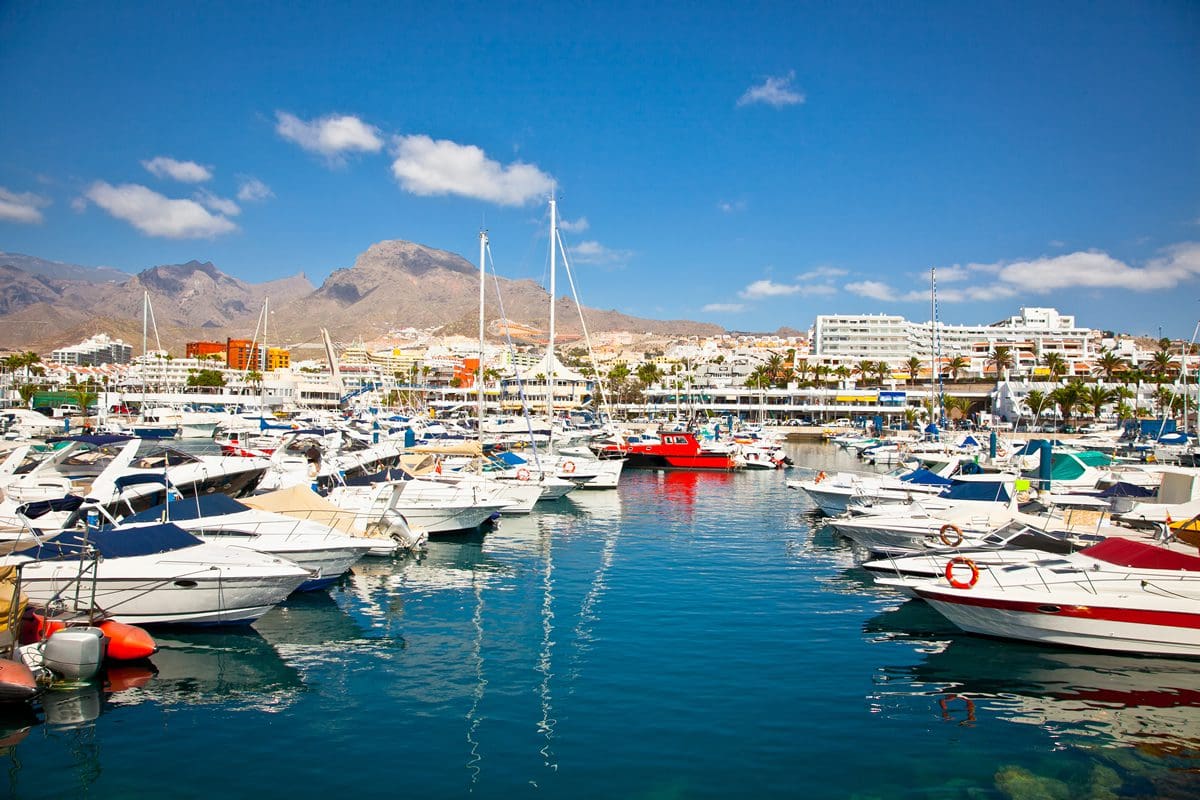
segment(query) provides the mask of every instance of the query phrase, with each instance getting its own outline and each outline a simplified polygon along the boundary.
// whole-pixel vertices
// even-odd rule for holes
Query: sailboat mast
[[[479,339],[477,389],[478,417],[478,434],[481,453],[484,443],[485,394],[484,389],[484,378],[485,318],[484,314],[486,269],[485,264],[486,249],[488,242],[487,232],[482,230],[479,232],[480,252],[479,260],[480,268],[479,313]]]
[[[546,411],[550,426],[550,439],[553,439],[554,417],[553,407],[555,382],[554,367],[555,326],[556,316],[556,256],[557,234],[556,201],[553,195],[550,199],[550,265],[549,288],[550,296],[549,329],[547,352],[547,367],[548,371],[547,380]]]

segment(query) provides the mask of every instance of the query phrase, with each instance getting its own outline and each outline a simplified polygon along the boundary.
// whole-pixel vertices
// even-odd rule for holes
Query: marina
[[[311,795],[343,791],[348,782],[420,796],[775,797],[1193,797],[1200,744],[1200,691],[1191,660],[1100,653],[976,637],[961,632],[923,603],[875,584],[801,491],[787,489],[783,471],[628,471],[615,492],[577,492],[479,533],[439,538],[397,559],[363,561],[328,590],[295,595],[244,629],[156,629],[158,654],[112,669],[95,683],[51,689],[37,715],[4,718],[5,789],[11,798],[210,796],[212,786],[180,777],[204,752],[236,779],[222,782],[223,797],[259,797],[265,787]],[[862,467],[852,455],[825,444],[788,444],[785,450],[800,468],[836,471]]]

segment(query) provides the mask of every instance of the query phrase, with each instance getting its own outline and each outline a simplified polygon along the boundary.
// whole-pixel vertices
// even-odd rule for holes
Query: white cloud
[[[87,198],[114,217],[124,220],[147,235],[178,239],[210,237],[236,230],[238,226],[223,216],[212,213],[195,200],[168,198],[144,186],[133,184],[114,186],[99,180],[84,193]]]
[[[776,283],[768,279],[762,279],[753,282],[739,292],[739,296],[748,299],[757,299],[769,297],[786,296],[799,293],[802,287],[795,285],[788,285]]]
[[[582,217],[574,221],[569,221],[564,219],[558,221],[558,227],[562,230],[571,233],[580,233],[589,229],[589,223],[586,217]]]
[[[393,175],[404,190],[420,196],[456,195],[483,200],[503,205],[522,205],[548,194],[554,187],[554,179],[531,164],[514,162],[506,166],[488,158],[481,148],[471,145],[463,145],[447,140],[435,140],[425,134],[395,137],[395,159],[392,165]]]
[[[156,177],[167,178],[182,182],[191,183],[205,182],[212,178],[212,169],[191,161],[179,161],[169,157],[159,156],[152,159],[141,162],[143,167]]]
[[[802,281],[823,278],[833,278],[847,276],[849,270],[831,267],[818,267],[808,271],[797,276],[796,279]]]
[[[260,202],[275,196],[272,190],[265,183],[258,179],[250,176],[239,176],[239,186],[237,194],[237,199],[243,202]]]
[[[1055,239],[1057,240],[1052,240],[1048,243],[1050,247],[1058,249],[1062,248],[1066,246],[1066,242]]]
[[[299,145],[302,149],[322,155],[336,163],[340,161],[343,154],[350,152],[378,152],[383,149],[384,142],[377,128],[352,115],[329,115],[307,122],[287,112],[276,111],[277,124],[276,131],[280,136]]]
[[[713,303],[703,306],[702,311],[707,312],[730,313],[742,312],[746,309],[746,305],[739,303]]]
[[[717,208],[724,213],[732,213],[742,211],[746,208],[746,202],[743,200],[739,200],[735,201],[722,201],[718,203]]]
[[[1200,244],[1188,242],[1175,245],[1164,250],[1162,255],[1149,261],[1142,267],[1132,266],[1100,251],[1081,251],[1063,255],[1000,264],[997,277],[1005,283],[1033,293],[1044,293],[1065,288],[1114,288],[1138,291],[1150,291],[1171,288],[1183,281],[1200,275]]]
[[[848,283],[844,286],[845,290],[854,294],[873,299],[885,301],[894,301],[898,299],[896,292],[893,288],[882,282],[869,280]]]
[[[51,204],[51,200],[33,193],[17,193],[0,186],[0,221],[5,221],[29,224],[40,224],[44,219],[40,209]]]
[[[795,77],[795,71],[790,71],[787,75],[778,77],[770,76],[766,78],[762,84],[747,89],[737,102],[737,107],[761,103],[777,108],[805,103],[805,94],[793,88],[792,83]]]
[[[609,265],[624,263],[632,256],[632,251],[611,249],[594,240],[587,240],[568,248],[575,262],[581,264]]]
[[[202,189],[193,194],[193,198],[202,205],[211,211],[228,216],[237,216],[241,210],[239,206],[231,200],[224,198],[218,196],[209,191]]]

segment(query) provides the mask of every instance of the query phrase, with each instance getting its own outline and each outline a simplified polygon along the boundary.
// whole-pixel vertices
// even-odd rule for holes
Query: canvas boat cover
[[[344,510],[311,490],[308,486],[301,485],[242,499],[243,503],[251,508],[278,513],[323,524],[337,529],[349,535],[363,536],[362,527],[355,524],[356,516],[354,512]]]
[[[249,507],[225,494],[214,493],[203,495],[197,495],[191,498],[181,499],[165,504],[160,504],[123,518],[122,523],[151,522],[161,520],[193,520],[211,516],[217,516],[240,513]]]
[[[17,553],[37,559],[64,557],[77,557],[89,548],[106,558],[134,557],[174,551],[201,544],[201,540],[173,524],[166,523],[158,525],[104,528],[81,531],[65,531],[44,542],[16,551]]]
[[[1176,570],[1192,572],[1200,572],[1200,558],[1161,547],[1118,537],[1111,537],[1098,544],[1080,551],[1081,554],[1120,566],[1147,569]]]
[[[941,476],[927,469],[920,468],[900,477],[900,480],[905,482],[924,485],[938,485],[949,486],[953,484],[952,480]]]

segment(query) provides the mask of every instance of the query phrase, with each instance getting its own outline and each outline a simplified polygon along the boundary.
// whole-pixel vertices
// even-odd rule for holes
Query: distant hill
[[[102,268],[86,268],[24,256],[21,264],[0,264],[0,346],[46,351],[82,340],[95,333],[106,332],[140,348],[144,293],[148,294],[162,346],[180,354],[186,341],[201,339],[249,338],[254,332],[265,298],[270,300],[268,344],[317,343],[321,327],[329,329],[335,340],[372,339],[401,328],[441,328],[442,332],[472,335],[478,328],[478,268],[456,254],[405,241],[389,240],[372,245],[348,268],[338,269],[317,289],[302,275],[253,285],[223,273],[210,262],[190,261],[184,264],[154,266],[133,276]],[[669,321],[641,319],[617,312],[583,309],[591,332],[619,330],[662,335],[712,335],[724,332],[720,326],[683,320]],[[532,280],[499,280],[506,314],[509,320],[538,328],[549,326],[549,294]],[[579,311],[572,301],[560,297],[556,310],[557,327],[565,334],[580,334]],[[69,278],[46,275],[47,263]],[[488,320],[499,319],[498,309],[486,309]],[[110,279],[110,273],[125,275],[122,283]],[[489,285],[488,301],[496,294]]]
[[[122,283],[131,279],[132,274],[109,267],[89,267],[44,259],[33,256],[15,253],[0,252],[0,266],[12,266],[31,274],[53,279],[80,281],[92,283]]]

